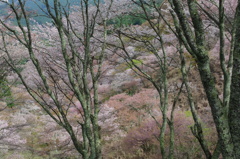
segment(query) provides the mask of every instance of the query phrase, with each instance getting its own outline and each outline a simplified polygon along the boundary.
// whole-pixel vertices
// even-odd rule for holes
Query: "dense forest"
[[[234,0],[86,0],[0,0],[0,143],[0,158],[5,159],[161,159],[240,159],[240,154],[240,48],[240,1]]]

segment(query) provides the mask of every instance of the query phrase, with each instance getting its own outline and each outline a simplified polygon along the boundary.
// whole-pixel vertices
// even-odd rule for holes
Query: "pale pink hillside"
[[[120,42],[113,33],[108,35],[108,41],[111,45],[107,48],[105,60],[102,66],[102,73],[100,77],[98,90],[100,107],[99,120],[101,135],[103,159],[160,159],[159,135],[162,122],[161,103],[159,94],[151,82],[145,78],[138,75],[138,71],[126,61],[126,54],[120,49],[112,48]],[[6,108],[6,102],[0,102],[0,154],[5,159],[41,159],[48,158],[55,159],[64,158],[75,159],[80,157],[66,131],[54,122],[44,111],[28,94],[15,74],[11,71],[7,81],[15,82],[11,89],[16,105],[12,108]],[[83,120],[83,109],[70,87],[65,64],[61,52],[59,37],[56,29],[50,24],[44,25],[36,25],[33,38],[37,56],[49,83],[52,88],[59,88],[56,92],[61,99],[61,104],[79,139],[82,140],[81,127],[78,122]],[[205,157],[197,140],[192,134],[191,129],[194,125],[185,87],[176,103],[174,120],[175,144],[175,155],[179,158],[188,158],[199,159]],[[202,85],[195,59],[184,49],[184,55],[188,71],[189,86],[193,95],[193,99],[202,124],[209,149],[213,151],[217,143],[217,136],[207,98]],[[170,116],[174,100],[182,84],[181,64],[178,49],[178,40],[162,20],[158,27],[160,27],[166,53],[168,86],[168,119]],[[29,59],[27,52],[19,43],[11,43],[14,39],[8,38],[9,48],[15,60],[20,61],[18,65],[22,71],[22,75],[33,91],[37,91],[51,108],[57,108],[42,87],[42,83],[32,63]],[[126,44],[126,49],[135,64],[150,76],[161,82],[161,73],[160,62],[152,52],[141,43],[125,36],[122,41]],[[208,49],[211,62],[211,69],[217,82],[216,85],[221,99],[223,95],[223,77],[219,61],[219,51],[220,47],[219,36],[219,29],[205,15],[204,20],[206,44]],[[147,21],[141,25],[132,26],[125,32],[134,34],[139,33],[141,38],[151,43],[156,50],[160,58],[165,57],[154,32]],[[229,21],[225,24],[230,26],[237,0],[225,1],[226,11]],[[93,40],[93,55],[92,59],[95,73],[98,68],[98,59],[100,44],[99,40]],[[229,61],[230,39],[230,32],[226,30],[225,64]],[[217,11],[216,6],[207,3],[203,0],[199,1],[201,6],[212,13]],[[169,12],[169,5],[164,4],[161,9],[170,25],[173,21]],[[77,21],[80,13],[75,12],[70,16],[75,23],[75,30],[82,31]],[[125,7],[115,7],[116,12],[111,13],[113,17],[125,10],[116,11]],[[170,132],[167,127],[166,134],[166,142],[170,137]],[[84,48],[79,44],[75,44],[80,53]],[[101,34],[96,34],[96,38],[102,39]],[[99,23],[96,28],[102,29]],[[92,83],[88,82],[89,87],[92,87]]]

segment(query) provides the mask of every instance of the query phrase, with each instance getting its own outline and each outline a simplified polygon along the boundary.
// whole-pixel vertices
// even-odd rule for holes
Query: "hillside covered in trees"
[[[240,97],[240,1],[230,0],[114,0],[0,0],[0,120],[0,158],[5,159],[122,159],[235,159],[240,159]]]

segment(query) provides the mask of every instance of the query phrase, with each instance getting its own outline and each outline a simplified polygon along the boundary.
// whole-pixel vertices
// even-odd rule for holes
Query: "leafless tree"
[[[55,31],[54,38],[48,35],[36,38],[35,31],[30,23],[29,15],[25,6],[26,0],[18,0],[17,3],[13,2],[9,3],[5,2],[11,11],[17,22],[17,27],[11,27],[3,21],[0,23],[8,30],[4,32],[3,41],[6,42],[5,37],[10,36],[16,39],[22,45],[26,48],[34,74],[31,78],[35,80],[34,87],[29,83],[19,70],[8,49],[7,43],[4,44],[3,49],[8,56],[6,60],[18,76],[28,92],[32,97],[44,110],[52,119],[66,130],[70,136],[73,143],[76,149],[84,159],[92,159],[101,158],[101,146],[100,127],[98,123],[98,115],[100,108],[98,97],[98,81],[101,74],[101,69],[105,56],[105,50],[106,46],[105,42],[106,36],[106,21],[108,17],[112,2],[112,0],[102,3],[98,0],[93,1],[87,0],[81,1],[79,7],[75,7],[71,8],[69,4],[62,6],[59,0],[53,0],[53,7],[48,0],[42,2],[45,8],[41,8],[47,17],[51,19],[52,25],[47,26],[43,29],[51,29]],[[78,127],[70,122],[71,115],[68,111],[74,106],[81,116],[77,119]],[[100,43],[93,39],[102,38],[103,43]],[[79,132],[78,126],[80,126],[81,131]],[[77,100],[80,104],[76,105]]]

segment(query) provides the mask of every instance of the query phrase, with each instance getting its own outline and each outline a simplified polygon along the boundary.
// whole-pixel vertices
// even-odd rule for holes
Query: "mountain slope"
[[[44,9],[46,12],[46,7],[42,1],[38,0],[27,0],[25,5],[27,10],[31,13],[32,18],[37,21],[37,22],[41,24],[42,23],[46,23],[44,22],[51,21],[45,16]],[[0,16],[6,16],[8,12],[9,9],[5,3],[4,5],[2,1],[0,4]],[[79,0],[70,0],[69,2],[70,6],[77,5],[79,4]],[[67,1],[65,0],[60,0],[60,3],[64,6],[68,5],[67,4]],[[8,0],[9,3],[13,3],[18,4],[18,0]],[[53,4],[54,0],[49,0],[50,5],[53,6]]]

